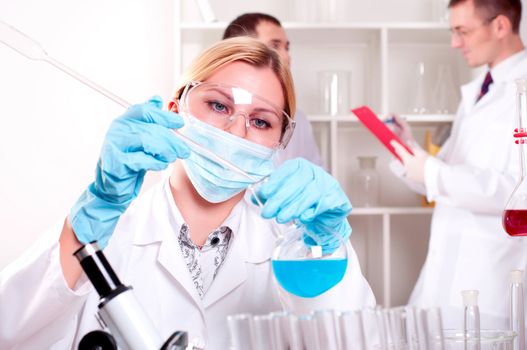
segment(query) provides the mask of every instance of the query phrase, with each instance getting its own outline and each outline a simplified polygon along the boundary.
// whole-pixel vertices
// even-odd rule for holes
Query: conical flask
[[[329,232],[328,228],[324,228],[324,232],[314,232],[296,220],[280,226],[280,232],[273,232],[277,238],[271,259],[273,272],[277,282],[286,291],[294,295],[305,298],[313,298],[329,290],[341,281],[345,274],[348,263],[348,245],[337,232]],[[249,189],[255,202],[262,208],[263,204],[258,194],[259,188],[268,179],[267,178],[250,186]]]
[[[510,236],[527,236],[527,183],[526,179],[527,171],[526,167],[527,165],[527,79],[520,79],[516,81],[517,92],[516,97],[516,109],[518,126],[515,130],[515,142],[519,148],[520,178],[513,192],[506,205],[503,215],[502,221],[504,229]]]

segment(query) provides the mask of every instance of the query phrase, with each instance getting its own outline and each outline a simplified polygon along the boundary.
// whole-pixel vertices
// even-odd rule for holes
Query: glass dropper
[[[59,61],[48,55],[42,45],[32,38],[0,19],[0,41],[23,56],[29,59],[39,61],[43,61],[51,65],[81,82],[121,106],[127,108],[131,106],[130,103],[96,83],[80,74]],[[215,160],[223,166],[245,177],[256,183],[258,180],[235,165],[219,156],[207,148],[199,144],[180,133],[174,130],[175,135],[194,147],[200,150]]]

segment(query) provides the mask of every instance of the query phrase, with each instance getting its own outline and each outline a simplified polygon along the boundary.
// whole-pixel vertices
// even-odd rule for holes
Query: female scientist
[[[23,256],[5,269],[0,276],[0,343],[3,349],[75,349],[83,335],[101,327],[95,317],[99,297],[87,279],[73,254],[82,244],[95,240],[105,249],[105,254],[122,281],[133,286],[135,294],[162,337],[166,339],[175,330],[183,330],[208,349],[228,349],[227,315],[240,313],[260,314],[285,309],[300,313],[319,308],[355,309],[376,303],[370,288],[363,277],[355,253],[351,248],[346,276],[339,284],[316,298],[304,299],[286,293],[274,281],[270,260],[275,240],[272,231],[277,222],[284,223],[296,219],[307,225],[315,225],[321,235],[336,232],[347,241],[351,230],[347,220],[351,205],[335,179],[320,168],[302,159],[290,160],[274,171],[271,158],[277,148],[286,146],[294,127],[295,99],[290,72],[273,50],[253,38],[234,38],[217,43],[199,56],[185,74],[167,111],[161,110],[161,100],[153,99],[145,104],[133,106],[111,124],[104,141],[94,180],[73,207],[62,228],[53,228]],[[246,177],[223,169],[207,154],[184,143],[172,129],[205,146],[257,179],[271,175],[260,191],[265,207],[261,210],[243,196],[250,182]],[[171,162],[175,165],[170,177],[137,198],[146,171],[165,169]],[[246,99],[243,108],[231,102],[238,98]]]

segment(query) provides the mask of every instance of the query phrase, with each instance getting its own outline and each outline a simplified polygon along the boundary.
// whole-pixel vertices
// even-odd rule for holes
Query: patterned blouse
[[[190,233],[187,224],[183,224],[178,237],[178,241],[184,258],[191,275],[191,277],[200,297],[203,298],[224,261],[227,253],[232,234],[232,230],[226,226],[222,226],[211,233],[208,237],[204,245],[200,247],[190,240]]]

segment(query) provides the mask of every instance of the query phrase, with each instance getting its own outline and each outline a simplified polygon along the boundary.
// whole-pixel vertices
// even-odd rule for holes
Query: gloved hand
[[[162,102],[159,97],[153,97],[148,103],[131,106],[124,114],[113,121],[106,135],[97,165],[95,180],[80,197],[70,212],[70,220],[74,231],[79,241],[85,244],[97,240],[100,247],[105,247],[114,230],[119,217],[137,196],[144,180],[144,176],[148,170],[158,171],[164,169],[178,158],[188,158],[190,151],[186,144],[174,135],[172,129],[183,127],[183,121],[181,117],[171,112],[161,110]]]
[[[416,182],[420,184],[424,184],[425,178],[425,164],[427,159],[430,155],[421,148],[417,146],[415,142],[410,143],[409,146],[413,153],[413,155],[406,150],[402,145],[395,140],[392,140],[390,143],[399,157],[402,161],[405,168],[405,177],[412,181]]]
[[[410,125],[406,121],[406,120],[399,116],[394,114],[395,115],[392,115],[393,120],[393,124],[392,131],[405,143],[409,144],[413,142],[414,142],[414,140]]]
[[[347,220],[347,216],[351,211],[352,207],[344,192],[337,181],[323,169],[302,158],[287,161],[270,175],[268,181],[260,186],[257,195],[264,205],[261,213],[262,217],[269,219],[276,218],[277,223],[287,223],[296,219],[305,226],[308,231],[315,236],[316,241],[311,237],[304,235],[304,241],[310,245],[321,244],[324,252],[333,252],[339,245],[341,240],[346,241],[351,233],[351,228]]]

